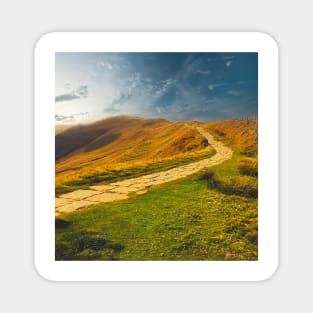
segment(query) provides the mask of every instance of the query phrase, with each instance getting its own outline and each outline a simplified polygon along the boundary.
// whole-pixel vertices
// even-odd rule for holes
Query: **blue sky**
[[[250,115],[257,112],[258,102],[258,53],[56,53],[56,70],[55,93],[56,119],[60,121],[66,117],[73,116],[79,120],[79,116],[100,117],[106,117],[116,115],[128,115],[146,117],[160,117],[172,120],[195,120],[204,121],[228,119]]]

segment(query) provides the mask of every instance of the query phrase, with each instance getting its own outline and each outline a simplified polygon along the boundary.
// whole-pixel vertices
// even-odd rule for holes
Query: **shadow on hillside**
[[[125,248],[122,244],[114,242],[108,239],[97,233],[89,232],[76,232],[74,231],[70,233],[64,233],[65,237],[62,236],[61,240],[56,239],[56,243],[55,250],[56,260],[87,260],[119,260],[119,254]]]
[[[59,218],[55,218],[55,229],[66,229],[71,223],[69,222]]]
[[[254,184],[249,177],[235,177],[221,180],[216,178],[215,172],[211,170],[208,170],[202,174],[199,179],[206,182],[208,189],[213,189],[227,195],[235,195],[250,198],[254,198],[254,199],[258,198],[258,190],[257,185]]]

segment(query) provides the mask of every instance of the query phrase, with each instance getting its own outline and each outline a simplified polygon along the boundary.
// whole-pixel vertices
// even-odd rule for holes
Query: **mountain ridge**
[[[147,165],[165,160],[195,156],[210,150],[207,140],[193,126],[193,122],[184,122],[170,121],[159,118],[155,119],[124,116],[118,116],[105,119],[88,124],[81,124],[65,128],[56,132],[55,140],[56,148],[56,181],[62,183],[78,179],[87,175],[92,175],[108,170],[112,170],[142,165]]]

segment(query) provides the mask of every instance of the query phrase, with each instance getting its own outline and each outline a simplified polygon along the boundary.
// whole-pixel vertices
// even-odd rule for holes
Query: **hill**
[[[239,150],[240,153],[249,157],[257,156],[258,150],[258,124],[257,120],[225,120],[227,121],[211,122],[207,123],[201,126],[210,131],[217,136],[219,140],[221,140],[227,144]]]
[[[99,203],[77,211],[63,214],[56,219],[56,260],[210,260],[221,261],[258,260],[258,208],[257,125],[257,121],[242,121],[235,120],[207,123],[188,123],[188,125],[199,126],[208,130],[218,139],[230,146],[233,151],[232,158],[220,164],[215,165],[187,177],[148,188],[147,192],[139,195],[134,193],[127,199],[109,203]]]
[[[156,170],[175,166],[179,163],[201,158],[213,153],[213,149],[209,147],[206,139],[194,128],[183,122],[173,122],[162,119],[147,119],[122,116],[105,119],[91,124],[79,125],[57,131],[55,139],[56,156],[56,184],[82,184],[87,181],[89,183],[101,181],[99,176],[107,178],[111,176],[120,176],[117,172],[137,168],[147,168],[151,167]]]

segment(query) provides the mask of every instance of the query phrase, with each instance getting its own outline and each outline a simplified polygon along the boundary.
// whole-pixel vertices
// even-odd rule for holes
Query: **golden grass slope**
[[[258,150],[258,120],[225,120],[227,121],[212,122],[206,123],[203,127],[208,130],[216,134],[220,139],[224,139],[226,143],[239,149],[240,153],[241,153],[247,156],[257,156]]]
[[[90,124],[79,125],[65,130],[56,134],[56,184],[62,184],[77,180],[87,175],[95,175],[106,171],[122,169],[151,164],[164,160],[169,160],[175,158],[182,158],[188,156],[196,155],[203,152],[207,144],[206,139],[196,131],[194,127],[190,127],[187,123],[181,122],[173,122],[162,119],[148,119],[120,116],[103,120]]]

